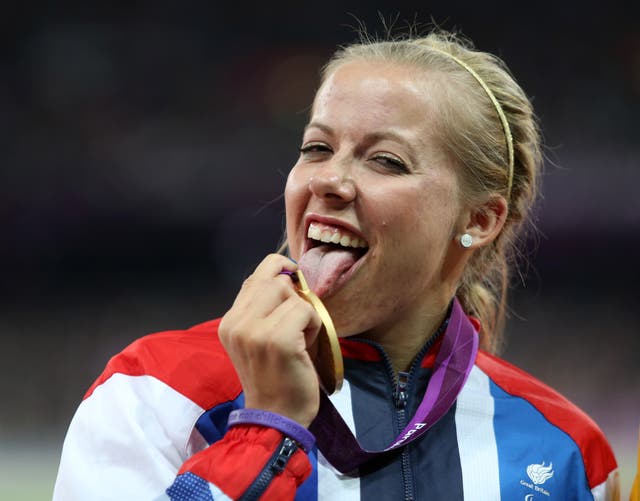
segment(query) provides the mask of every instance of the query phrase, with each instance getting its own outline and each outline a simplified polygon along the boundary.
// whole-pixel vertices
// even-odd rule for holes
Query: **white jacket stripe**
[[[342,501],[360,501],[360,482],[358,477],[348,477],[335,470],[327,461],[322,454],[318,451],[318,500],[332,501],[339,498]],[[351,397],[351,393],[349,383],[345,380],[341,391],[331,396],[330,400],[339,412],[351,431],[355,434],[355,425]]]
[[[619,487],[618,468],[609,474],[606,480],[599,485],[594,487],[591,492],[595,501],[617,501],[620,497]]]
[[[151,499],[159,498],[173,482],[177,471],[186,459],[195,422],[204,410],[194,403],[159,380],[151,376],[130,376],[122,374],[114,374],[81,403],[72,421],[65,440],[53,500],[75,501],[96,500]]]
[[[460,460],[463,477],[463,485],[464,499],[485,500],[500,501],[500,489],[498,455],[493,423],[494,409],[494,400],[490,393],[490,382],[488,377],[474,365],[468,380],[458,398],[457,402],[455,418]]]

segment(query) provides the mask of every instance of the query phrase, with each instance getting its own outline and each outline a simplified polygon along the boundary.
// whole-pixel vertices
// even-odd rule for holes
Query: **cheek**
[[[370,211],[375,213],[376,223],[384,235],[393,235],[392,243],[403,246],[407,244],[407,239],[412,239],[418,237],[429,218],[431,210],[429,205],[425,200],[422,190],[414,187],[406,188],[396,190],[384,189],[372,194]]]
[[[455,197],[455,191],[450,186],[437,183],[422,183],[407,189],[401,190],[385,197],[381,194],[374,199],[387,201],[383,205],[377,206],[378,220],[384,233],[391,236],[390,243],[396,252],[403,254],[407,257],[418,258],[427,254],[440,253],[443,246],[447,246],[455,227],[458,215],[458,207]]]

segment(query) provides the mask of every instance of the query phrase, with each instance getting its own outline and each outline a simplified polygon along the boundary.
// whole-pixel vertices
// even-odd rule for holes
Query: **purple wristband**
[[[229,415],[228,420],[228,428],[241,424],[255,424],[276,429],[295,441],[302,447],[305,452],[312,450],[315,444],[315,437],[310,431],[295,421],[278,414],[258,409],[245,409],[233,410]]]

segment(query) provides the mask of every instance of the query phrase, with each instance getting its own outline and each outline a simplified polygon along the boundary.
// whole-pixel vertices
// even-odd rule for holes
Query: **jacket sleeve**
[[[311,471],[309,460],[301,449],[278,431],[267,428],[248,426],[233,428],[225,435],[224,439],[192,457],[182,467],[172,486],[166,491],[168,498],[174,501],[201,499],[285,500],[294,498],[298,486],[307,478]]]
[[[54,501],[115,500],[134,499],[143,501],[160,499],[183,500],[240,499],[249,494],[246,499],[293,499],[297,488],[310,473],[311,467],[306,454],[294,445],[282,452],[286,437],[276,430],[254,426],[233,427],[219,440],[211,445],[207,444],[194,426],[204,409],[157,378],[147,375],[135,375],[115,373],[95,388],[79,407],[72,421],[65,440],[53,497]],[[256,478],[267,481],[256,487]]]

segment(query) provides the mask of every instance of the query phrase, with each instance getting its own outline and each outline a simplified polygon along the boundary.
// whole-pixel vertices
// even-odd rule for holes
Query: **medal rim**
[[[333,381],[323,381],[320,372],[318,371],[319,378],[325,392],[330,395],[338,392],[342,387],[344,376],[344,366],[338,336],[331,318],[326,308],[320,299],[309,287],[301,270],[297,270],[295,273],[297,280],[297,291],[300,297],[306,300],[317,312],[321,320],[324,329],[320,329],[318,336],[324,336],[328,342],[331,355],[333,369],[331,373]],[[322,359],[317,362],[322,365]],[[323,365],[327,366],[326,361]]]

